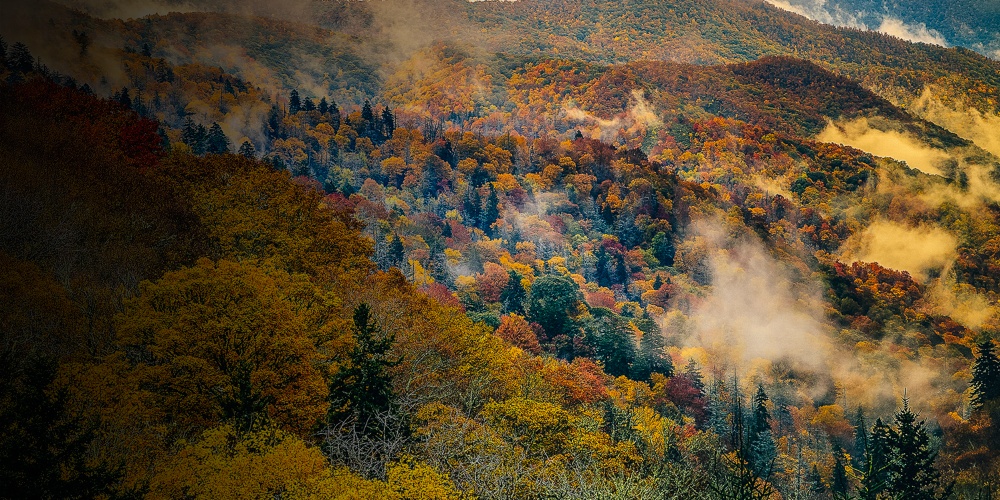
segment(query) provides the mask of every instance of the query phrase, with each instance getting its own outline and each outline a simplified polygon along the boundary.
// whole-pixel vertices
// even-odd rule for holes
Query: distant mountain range
[[[866,28],[882,32],[912,41],[930,43],[947,46],[963,46],[977,51],[995,59],[1000,58],[1000,2],[993,0],[962,0],[958,1],[934,0],[768,0],[771,4],[821,22],[835,25]]]

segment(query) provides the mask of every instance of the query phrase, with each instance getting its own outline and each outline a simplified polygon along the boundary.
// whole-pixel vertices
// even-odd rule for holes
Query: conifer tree
[[[941,486],[940,472],[935,469],[934,464],[936,453],[930,449],[929,440],[923,421],[917,422],[916,415],[908,407],[908,400],[904,398],[902,410],[895,415],[895,427],[889,430],[891,458],[888,463],[889,481],[888,491],[896,498],[901,498],[917,500],[938,498],[937,493]]]
[[[326,114],[329,110],[329,105],[327,100],[324,96],[323,98],[321,98],[317,107],[317,110],[322,114]]]
[[[482,210],[482,199],[477,189],[470,186],[465,196],[463,203],[464,212],[471,225],[478,226]]]
[[[500,215],[499,208],[499,200],[495,189],[491,183],[490,188],[490,192],[483,210],[482,217],[482,228],[489,236],[493,236],[492,224],[496,222]]]
[[[297,90],[293,89],[290,93],[289,98],[289,105],[288,112],[293,115],[299,112],[302,104],[300,96]]]
[[[398,235],[394,234],[390,240],[388,252],[390,267],[396,267],[402,269],[405,258],[405,250],[401,240]]]
[[[16,42],[11,47],[7,62],[8,67],[14,71],[25,73],[31,72],[35,65],[35,61],[27,46],[21,42]]]
[[[843,458],[843,450],[838,446],[834,446],[834,467],[831,482],[831,491],[837,498],[841,498],[847,495],[848,491],[848,480]]]
[[[245,157],[249,159],[256,159],[257,154],[254,146],[252,142],[248,140],[244,140],[239,149],[238,154]]]
[[[383,136],[388,139],[392,137],[395,129],[395,120],[394,116],[392,112],[387,105],[382,112],[382,118],[381,123]]]
[[[747,440],[749,451],[749,461],[755,473],[760,477],[766,479],[772,472],[777,451],[770,425],[771,417],[766,405],[769,399],[762,385],[758,385],[757,391],[753,399],[753,412]]]
[[[875,500],[889,485],[889,466],[892,439],[890,428],[878,417],[868,437],[865,455],[865,463],[858,492],[859,498],[863,500]]]
[[[979,355],[975,360],[972,369],[972,379],[971,384],[973,392],[973,404],[976,408],[980,408],[988,402],[1000,398],[1000,363],[994,351],[994,345],[992,340],[987,339],[979,343],[978,347]]]
[[[214,154],[222,154],[230,152],[230,142],[218,123],[213,123],[211,127],[209,128],[205,142],[205,149],[207,153]]]
[[[505,313],[509,313],[524,314],[524,304],[527,294],[522,282],[523,276],[515,270],[509,270],[507,283],[501,293],[500,298]],[[450,229],[450,223],[445,226]]]
[[[703,396],[705,392],[705,387],[700,368],[693,358],[689,358],[688,362],[685,366],[684,373],[691,381],[693,386],[697,388]]]
[[[666,345],[660,328],[652,321],[636,320],[637,326],[644,332],[638,343],[638,353],[632,367],[631,377],[635,380],[648,381],[653,373],[659,373],[667,377],[673,376],[674,368],[664,349]],[[690,379],[689,375],[684,373]],[[694,379],[691,384],[694,385]],[[703,396],[703,390],[700,395]]]
[[[855,427],[854,452],[852,456],[853,462],[856,469],[864,470],[865,466],[865,459],[868,447],[868,432],[863,409],[860,405],[855,416]]]
[[[822,495],[826,491],[826,487],[823,481],[817,465],[813,464],[812,468],[807,476],[807,481],[809,485],[809,491],[816,496]]]
[[[354,308],[353,321],[353,329],[355,345],[348,354],[350,363],[336,374],[331,382],[330,395],[331,400],[330,419],[333,423],[352,416],[358,424],[364,426],[377,415],[392,410],[395,404],[395,396],[393,391],[390,370],[402,362],[402,358],[393,358],[389,355],[394,339],[394,335],[381,332],[368,305],[363,303]]]

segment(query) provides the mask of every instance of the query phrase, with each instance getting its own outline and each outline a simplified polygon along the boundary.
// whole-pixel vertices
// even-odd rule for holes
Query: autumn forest
[[[995,499],[1000,495],[1000,64],[982,49],[919,42],[879,30],[823,24],[782,3],[751,0],[436,0],[245,2],[49,0],[0,4],[0,498],[673,499]]]

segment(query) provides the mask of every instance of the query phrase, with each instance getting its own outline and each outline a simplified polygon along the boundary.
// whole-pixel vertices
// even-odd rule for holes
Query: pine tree
[[[324,97],[322,98],[321,98],[317,107],[317,110],[322,114],[326,114],[329,110],[329,105],[326,98]]]
[[[10,53],[7,60],[7,65],[11,70],[22,73],[28,73],[32,71],[35,65],[35,61],[26,45],[21,42],[16,42],[11,47]]]
[[[833,454],[835,459],[833,473],[831,480],[831,492],[840,499],[848,494],[848,480],[846,470],[843,459],[843,451],[839,446],[835,446]]]
[[[655,277],[654,282],[652,286],[654,290],[658,290],[663,286],[663,282],[660,275],[658,273]]]
[[[328,112],[330,116],[330,125],[335,131],[339,130],[341,123],[341,118],[340,111],[335,101],[331,98],[329,105]]]
[[[402,362],[402,358],[392,359],[389,354],[394,340],[394,335],[381,333],[368,305],[363,303],[354,308],[353,321],[353,329],[355,345],[348,354],[350,363],[335,375],[331,383],[330,395],[331,401],[330,418],[333,423],[352,416],[359,425],[364,426],[378,414],[391,411],[395,404],[391,375],[388,371]]]
[[[207,142],[207,130],[205,126],[199,123],[194,129],[194,143],[191,147],[195,155],[201,155],[206,152]]]
[[[863,470],[860,487],[857,493],[861,500],[875,500],[888,487],[889,481],[888,471],[891,449],[892,436],[889,428],[879,417],[872,428],[867,441],[868,445],[865,452],[865,465]]]
[[[809,485],[809,491],[815,495],[821,495],[826,491],[826,487],[823,481],[817,465],[813,464],[811,471],[807,474],[807,481]]]
[[[482,211],[482,201],[478,189],[472,188],[471,186],[467,191],[463,205],[465,215],[472,225],[477,225]]]
[[[917,422],[916,415],[909,409],[908,400],[904,398],[902,410],[895,415],[895,428],[889,430],[891,457],[888,468],[889,476],[889,491],[894,497],[917,500],[938,498],[937,491],[941,486],[940,474],[934,467],[936,453],[930,449],[929,440],[923,421]]]
[[[205,143],[206,152],[212,154],[222,154],[230,152],[230,142],[218,123],[213,123],[208,131]]]
[[[382,112],[382,133],[385,138],[392,138],[395,128],[395,119],[392,112],[387,105]]]
[[[635,362],[633,363],[631,377],[635,380],[648,381],[653,373],[658,373],[668,377],[673,376],[674,368],[670,359],[664,349],[666,344],[659,326],[653,321],[645,321],[639,320],[635,322],[641,324],[640,329],[644,332],[639,341],[638,350]],[[699,396],[703,396],[703,390]],[[700,383],[700,374],[698,374],[699,379]]]
[[[252,142],[248,140],[244,140],[239,149],[238,154],[245,157],[249,159],[256,159],[257,155],[256,150]]]
[[[310,98],[307,98],[303,100],[302,105],[304,111],[315,111],[316,109],[316,105],[314,101]]]
[[[700,368],[693,358],[689,358],[688,362],[685,366],[684,373],[691,381],[693,386],[697,388],[703,396],[705,392],[705,387]]]
[[[500,298],[505,313],[509,313],[524,314],[524,302],[527,296],[527,293],[522,283],[523,278],[521,274],[513,270],[508,270],[508,282],[501,293]],[[450,224],[446,224],[446,227],[450,228]]]
[[[493,236],[492,224],[496,222],[500,215],[498,197],[495,189],[491,183],[489,196],[487,198],[486,203],[482,215],[482,228],[489,236]]]
[[[205,148],[205,142],[204,127],[194,124],[194,123],[189,116],[185,120],[182,131],[181,139],[191,150],[194,154],[199,155],[203,153]]]
[[[757,391],[753,399],[753,412],[747,441],[749,445],[749,461],[755,473],[760,477],[766,479],[772,472],[777,451],[770,425],[771,417],[766,405],[769,399],[762,385],[758,385]]]
[[[975,360],[972,369],[972,379],[971,384],[973,392],[973,406],[979,409],[988,402],[1000,399],[1000,363],[994,351],[994,345],[992,340],[987,339],[979,343],[978,347],[979,355]]]
[[[396,267],[402,269],[405,258],[405,250],[401,240],[398,235],[394,234],[390,240],[389,248],[388,252],[390,267]]]
[[[627,286],[629,283],[629,279],[630,275],[627,264],[625,263],[624,254],[619,252],[615,257],[615,283]]]
[[[726,400],[725,386],[721,380],[716,379],[713,383],[708,394],[707,412],[708,416],[706,427],[714,431],[721,441],[724,441],[727,436],[730,429],[728,419],[730,406]]]
[[[599,286],[608,287],[612,285],[612,278],[609,270],[610,264],[610,258],[606,250],[602,247],[599,247],[595,253],[596,261],[595,266],[596,276],[596,280]]]
[[[288,112],[293,115],[299,112],[301,108],[302,103],[301,102],[300,96],[297,90],[293,89],[290,93],[289,100],[289,105]]]
[[[868,432],[863,409],[859,405],[855,417],[855,427],[854,452],[852,456],[855,468],[864,470],[866,453],[868,448]]]
[[[119,92],[115,93],[114,98],[117,102],[127,109],[132,109],[132,99],[129,91],[127,87],[123,87]]]

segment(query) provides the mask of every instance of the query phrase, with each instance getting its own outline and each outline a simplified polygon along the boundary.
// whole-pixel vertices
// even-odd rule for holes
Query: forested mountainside
[[[825,26],[760,2],[523,1],[519,2],[300,2],[281,9],[264,5],[155,3],[123,20],[125,4],[87,2],[10,6],[21,26],[0,15],[0,295],[0,371],[0,498],[63,498],[992,498],[1000,449],[1000,361],[994,351],[1000,324],[1000,127],[996,98],[1000,64],[968,50],[913,43],[879,33]]]
[[[865,0],[840,0],[830,1],[791,0],[772,2],[776,5],[826,23],[874,29],[912,40],[948,46],[957,45],[971,48],[995,59],[1000,55],[1000,4],[986,0],[966,0],[952,1],[930,0],[896,0],[888,2]]]

